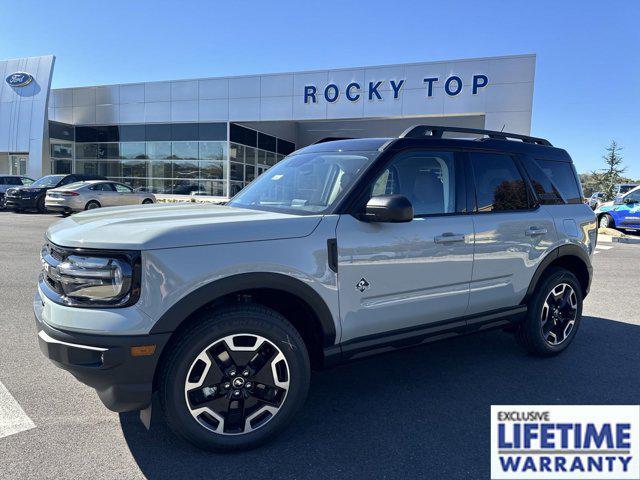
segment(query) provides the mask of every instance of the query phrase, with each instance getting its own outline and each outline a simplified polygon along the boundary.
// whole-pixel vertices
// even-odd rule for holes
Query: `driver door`
[[[474,251],[474,230],[471,216],[464,214],[466,207],[465,183],[460,160],[453,152],[443,151],[409,150],[397,154],[369,188],[370,196],[389,194],[402,194],[410,200],[414,209],[414,220],[404,223],[373,223],[360,220],[351,215],[341,215],[336,232],[338,255],[338,280],[340,311],[342,323],[342,342],[404,330],[412,330],[462,316],[467,312]]]
[[[133,190],[133,189],[123,184],[117,183],[113,184],[116,192],[115,197],[116,205],[122,206],[131,204],[138,203],[138,199]]]

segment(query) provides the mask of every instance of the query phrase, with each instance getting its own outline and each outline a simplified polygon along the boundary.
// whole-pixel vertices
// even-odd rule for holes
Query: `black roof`
[[[489,130],[421,125],[417,125],[408,129],[398,138],[376,138],[332,140],[328,139],[301,149],[295,153],[308,153],[338,151],[370,151],[416,147],[439,148],[450,148],[466,150],[491,150],[542,156],[547,159],[551,159],[563,161],[572,161],[569,155],[565,150],[553,146],[548,140],[540,138],[506,132],[499,132]],[[466,135],[472,135],[476,138],[454,138],[444,135],[459,133]]]

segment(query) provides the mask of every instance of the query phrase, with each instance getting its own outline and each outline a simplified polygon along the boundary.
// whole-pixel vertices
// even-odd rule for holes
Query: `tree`
[[[615,184],[623,183],[624,179],[621,175],[625,172],[626,168],[622,166],[623,158],[620,154],[621,147],[612,139],[610,146],[606,148],[607,153],[602,157],[606,164],[606,168],[592,172],[592,183],[597,190],[604,192],[607,199],[612,199],[614,195]]]

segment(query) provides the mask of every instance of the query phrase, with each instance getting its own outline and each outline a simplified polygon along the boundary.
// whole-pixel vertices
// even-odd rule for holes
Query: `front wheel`
[[[599,228],[615,228],[615,225],[612,217],[609,214],[605,214],[600,217],[599,224]]]
[[[284,428],[293,418],[304,402],[309,387],[310,367],[306,346],[296,329],[280,314],[263,306],[249,304],[203,314],[172,346],[162,366],[159,396],[165,418],[172,430],[201,449],[222,451],[248,449],[262,444]]]
[[[558,354],[568,347],[576,335],[581,320],[583,300],[581,287],[575,275],[566,269],[553,268],[539,284],[528,304],[527,316],[519,328],[517,335],[519,342],[529,353],[540,356],[550,356]]]
[[[40,197],[37,202],[37,211],[40,213],[46,213],[47,211],[45,203],[45,197],[44,195]]]

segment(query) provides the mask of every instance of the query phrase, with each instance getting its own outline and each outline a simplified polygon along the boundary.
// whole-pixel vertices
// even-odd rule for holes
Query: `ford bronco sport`
[[[53,362],[96,390],[104,405],[115,411],[140,411],[147,420],[153,401],[175,433],[203,448],[217,450],[249,448],[264,442],[290,422],[305,400],[312,369],[370,354],[497,327],[511,331],[530,355],[552,356],[566,349],[578,332],[584,298],[589,290],[592,273],[590,258],[597,242],[595,215],[582,201],[582,191],[568,153],[543,139],[492,131],[416,125],[397,138],[339,140],[320,143],[300,149],[256,179],[225,206],[201,204],[119,207],[83,212],[52,225],[47,232],[42,253],[43,268],[34,304],[40,348]],[[458,133],[466,138],[446,138]]]

